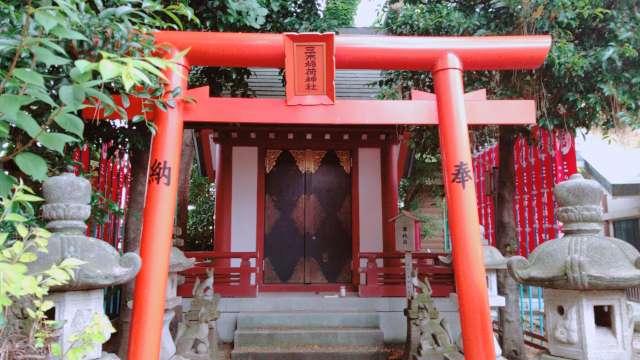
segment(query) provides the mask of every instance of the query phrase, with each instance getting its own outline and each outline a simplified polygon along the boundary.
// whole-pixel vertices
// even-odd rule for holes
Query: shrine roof
[[[381,89],[376,83],[382,79],[382,72],[378,70],[337,70],[335,82],[336,88],[336,97],[339,99],[375,99]],[[251,68],[253,75],[248,80],[249,87],[254,91],[257,98],[285,98],[285,89],[283,85],[283,76],[277,68]]]

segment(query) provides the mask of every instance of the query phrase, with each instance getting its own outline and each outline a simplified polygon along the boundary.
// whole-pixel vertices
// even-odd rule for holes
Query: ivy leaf
[[[31,49],[37,61],[44,63],[49,66],[58,65],[62,65],[67,64],[71,61],[69,59],[58,56],[48,49],[41,47],[36,47]]]
[[[64,156],[64,148],[67,143],[75,142],[79,141],[77,139],[71,136],[65,134],[52,132],[45,132],[37,137],[38,142],[39,142],[44,146],[50,149],[58,152]]]
[[[81,138],[83,137],[84,127],[84,121],[77,116],[69,113],[64,113],[55,117],[54,119],[57,124],[65,130],[76,135]]]
[[[15,156],[14,161],[20,170],[32,178],[37,181],[44,181],[47,177],[47,164],[45,160],[40,156],[30,152],[22,152]]]
[[[30,69],[24,68],[16,68],[13,73],[15,77],[25,82],[25,83],[32,84],[37,86],[44,87],[44,81],[43,76],[39,73]]]

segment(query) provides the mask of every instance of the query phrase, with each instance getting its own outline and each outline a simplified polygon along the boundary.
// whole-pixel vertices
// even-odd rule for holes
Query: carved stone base
[[[117,355],[110,353],[103,352],[101,357],[97,360],[121,360]]]
[[[542,354],[537,358],[540,360],[571,360],[571,359],[563,357],[559,357],[548,354],[544,353],[546,354]]]
[[[75,334],[82,331],[86,326],[90,324],[95,314],[99,314],[104,316],[104,294],[102,289],[96,289],[94,290],[61,292],[50,295],[48,299],[54,302],[55,320],[63,323],[60,339],[63,354],[67,351],[71,345],[70,338]],[[111,355],[113,354],[102,353],[102,345],[97,345],[85,356],[85,360],[101,359],[104,354]]]

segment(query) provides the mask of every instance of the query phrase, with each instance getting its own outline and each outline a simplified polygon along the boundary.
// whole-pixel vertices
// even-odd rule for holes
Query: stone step
[[[234,344],[235,348],[241,348],[247,346],[282,347],[295,346],[383,346],[383,332],[378,328],[341,328],[335,327],[333,328],[266,328],[244,329],[237,329],[234,336]]]
[[[231,354],[231,360],[329,360],[384,360],[387,356],[383,351],[382,347],[370,346],[324,346],[322,347],[288,347],[284,348],[272,347],[245,347],[238,349],[234,349]]]
[[[238,314],[237,321],[237,329],[262,328],[312,328],[335,327],[362,328],[380,328],[380,322],[379,315],[374,312],[244,312]]]

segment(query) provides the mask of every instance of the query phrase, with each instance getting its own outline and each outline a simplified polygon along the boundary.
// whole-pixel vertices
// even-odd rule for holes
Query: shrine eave
[[[284,99],[238,98],[209,97],[207,87],[188,90],[186,95],[197,100],[193,104],[185,104],[184,113],[185,124],[212,123],[319,125],[438,125],[438,119],[436,100],[336,100],[334,105],[288,106]],[[473,125],[493,124],[514,125],[535,124],[535,102],[531,100],[465,100],[468,124]]]

